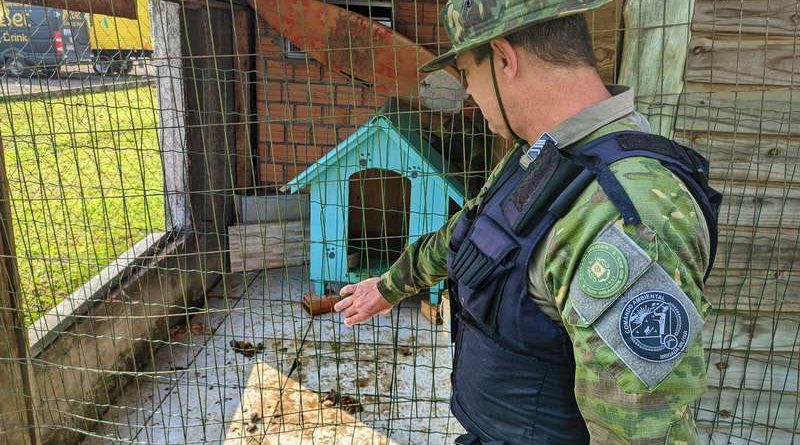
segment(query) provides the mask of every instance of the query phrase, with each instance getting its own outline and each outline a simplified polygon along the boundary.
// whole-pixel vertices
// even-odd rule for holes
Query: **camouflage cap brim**
[[[456,50],[451,50],[429,61],[420,67],[419,66],[419,71],[423,73],[429,73],[446,68],[450,66],[455,66],[455,62],[457,54]]]
[[[447,68],[451,66],[456,68],[456,59],[458,55],[470,50],[474,49],[482,45],[487,42],[475,41],[462,45],[459,47],[455,47],[445,53],[438,56],[419,67],[418,70],[423,73],[428,73]]]

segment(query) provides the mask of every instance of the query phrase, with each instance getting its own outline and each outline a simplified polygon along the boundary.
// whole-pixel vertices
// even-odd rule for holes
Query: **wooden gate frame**
[[[19,278],[16,261],[10,205],[8,178],[6,174],[2,135],[0,135],[0,358],[0,388],[7,388],[7,393],[0,397],[0,433],[7,434],[8,443],[27,445],[41,444],[34,406],[35,396],[34,389],[31,384],[32,378],[28,348],[27,330],[24,325],[19,290]],[[24,424],[28,428],[18,428]]]

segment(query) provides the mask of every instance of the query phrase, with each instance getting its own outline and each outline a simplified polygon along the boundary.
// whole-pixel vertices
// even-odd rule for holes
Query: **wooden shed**
[[[720,246],[716,267],[707,284],[706,292],[716,311],[707,321],[705,340],[709,350],[709,389],[697,410],[698,426],[721,442],[729,440],[739,443],[794,443],[799,442],[800,386],[800,308],[798,246],[800,231],[800,198],[797,173],[799,152],[800,115],[798,108],[798,38],[800,34],[800,2],[788,0],[755,1],[695,1],[683,88],[674,121],[674,136],[704,153],[711,161],[711,173],[716,187],[726,196],[720,218]]]

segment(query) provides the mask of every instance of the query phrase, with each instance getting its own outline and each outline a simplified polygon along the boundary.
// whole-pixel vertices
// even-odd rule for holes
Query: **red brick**
[[[429,43],[434,43],[436,40],[435,36],[436,34],[436,28],[431,25],[420,25],[417,29],[417,41],[422,44]]]
[[[422,9],[420,4],[419,7],[417,2],[412,3],[410,2],[398,2],[397,7],[395,13],[395,20],[402,20],[411,23],[416,21],[416,13],[418,9]]]
[[[416,26],[412,23],[397,22],[395,28],[396,31],[406,36],[413,41],[415,38]]]
[[[263,143],[271,143],[282,142],[286,141],[286,132],[283,124],[279,123],[263,123],[260,127],[259,141]]]
[[[264,161],[269,159],[269,155],[268,148],[267,144],[263,143],[259,143],[257,146],[257,159]]]
[[[317,146],[298,144],[275,144],[271,147],[271,151],[270,161],[290,165],[299,165],[306,166],[315,162],[321,158],[324,153],[323,149]]]
[[[319,160],[330,148],[330,146],[314,145],[298,145],[295,149],[297,154],[298,160],[303,162],[305,164],[310,165]]]
[[[356,125],[362,125],[374,116],[376,111],[374,108],[361,107],[353,109],[351,116],[351,121]]]
[[[421,14],[418,13],[418,23],[429,24],[434,25],[438,23],[439,16],[439,12],[440,8],[434,4],[424,4],[422,10]]]
[[[352,125],[352,116],[351,107],[338,106],[340,107],[334,107],[328,108],[332,113],[325,117],[324,122],[328,124],[334,124],[339,126]]]
[[[323,68],[322,75],[321,83],[330,87],[342,86],[346,86],[351,84],[350,78],[345,76],[338,72],[334,70],[327,68]]]
[[[338,137],[337,139],[336,129],[333,125],[314,125],[311,131],[311,138],[310,142],[316,145],[337,145],[339,141]]]
[[[357,108],[367,108],[370,112],[374,112],[374,108],[382,107],[385,103],[389,96],[385,94],[380,93],[368,92],[363,97],[359,104],[358,103]]]
[[[345,139],[354,131],[355,127],[351,126],[343,126],[339,127],[329,126],[321,126],[314,126],[311,132],[312,138],[310,139],[310,143],[316,146],[334,147],[340,143]]]
[[[387,96],[375,94],[372,89],[351,85],[349,79],[312,59],[304,60],[286,60],[276,32],[259,21],[258,51],[256,65],[258,84],[256,90],[259,138],[258,153],[262,162],[259,166],[262,184],[286,182],[356,130],[357,126],[361,125],[374,116],[377,108],[383,105]],[[445,0],[400,0],[395,7],[396,29],[436,52],[447,51],[446,35],[438,20],[438,14]]]
[[[336,105],[359,105],[364,92],[363,88],[346,85],[341,85],[336,87]]]
[[[293,154],[293,149],[291,144],[279,143],[268,144],[268,156],[265,158],[263,158],[266,162],[278,164],[282,164],[288,161],[294,161],[294,157],[289,155]]]
[[[286,121],[291,119],[292,113],[292,107],[284,103],[277,102],[273,103],[268,103],[267,105],[266,114],[265,118],[267,118],[271,121]]]
[[[322,78],[322,67],[317,61],[310,59],[307,61],[292,61],[292,81],[320,81]]]
[[[291,102],[315,105],[331,104],[333,99],[334,91],[332,87],[328,85],[322,84],[296,83],[288,83],[288,98]]]
[[[357,127],[353,126],[341,126],[337,128],[338,140],[341,141],[345,139],[355,132],[355,131]]]
[[[294,119],[304,121],[308,121],[316,119],[320,119],[323,115],[323,107],[316,105],[309,106],[307,105],[293,105],[293,115]]]
[[[260,176],[260,180],[264,182],[271,183],[285,183],[286,173],[283,164],[266,163],[262,163],[259,170]]]
[[[331,71],[325,73],[324,81],[328,84],[333,85],[350,85],[352,80],[348,77],[338,72]]]
[[[305,144],[311,142],[310,135],[310,126],[305,124],[291,124],[293,125],[288,125],[286,134],[287,138],[287,142],[294,143],[298,143]]]
[[[286,165],[286,172],[289,180],[295,177],[304,171],[311,164],[302,164],[298,163],[296,164],[290,164]]]
[[[268,79],[281,80],[285,81],[290,77],[292,72],[291,67],[287,67],[285,62],[282,60],[278,60],[266,59],[264,66],[265,73],[264,74],[264,78]]]
[[[284,94],[284,85],[279,81],[269,81],[271,82],[266,82],[266,86],[262,87],[266,91],[259,97],[265,97],[267,101],[272,102],[284,102],[287,98]],[[264,83],[262,82],[259,84],[264,85]]]
[[[437,38],[437,43],[444,45],[449,49],[450,46],[449,41],[447,37],[447,32],[443,24],[439,24],[436,28],[437,32],[436,34]]]
[[[277,184],[282,185],[286,183],[293,178],[302,172],[309,165],[295,164],[263,163],[260,166],[260,178],[262,182]]]

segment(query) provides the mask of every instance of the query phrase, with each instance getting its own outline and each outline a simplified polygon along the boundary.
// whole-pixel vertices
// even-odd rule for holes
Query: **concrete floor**
[[[418,301],[408,301],[369,324],[353,328],[345,326],[338,315],[326,314],[312,319],[298,303],[308,288],[301,268],[236,276],[210,293],[206,312],[194,316],[190,329],[173,329],[173,340],[156,351],[152,367],[139,373],[116,403],[109,408],[96,432],[84,441],[84,445],[119,443],[167,444],[210,443],[289,444],[449,444],[463,430],[449,412],[451,353],[448,337],[442,326],[433,326],[420,314]],[[326,406],[322,399],[332,390],[353,398],[364,410],[353,414],[338,406]],[[264,350],[249,358],[235,352],[229,342],[234,339],[264,344]]]

